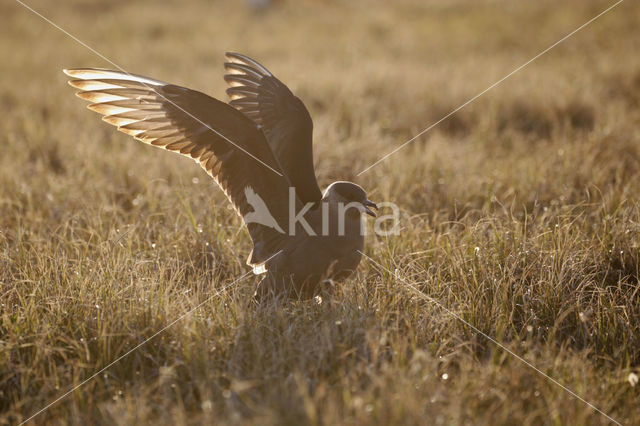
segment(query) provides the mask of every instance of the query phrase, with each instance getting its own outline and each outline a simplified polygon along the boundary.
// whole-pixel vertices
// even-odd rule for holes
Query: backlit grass
[[[321,303],[252,303],[253,276],[215,294],[244,274],[251,241],[219,189],[193,162],[134,141],[98,120],[73,93],[60,69],[81,66],[114,67],[12,1],[0,4],[2,71],[0,98],[0,424],[19,423],[196,306],[202,306],[34,419],[38,424],[369,424],[608,424],[609,420],[455,318],[453,312],[623,424],[639,422],[640,386],[632,386],[628,375],[640,372],[640,130],[640,37],[638,4],[629,0],[361,177],[357,173],[613,3],[602,1],[522,1],[278,2],[262,13],[236,2],[96,2],[83,0],[57,3],[34,1],[28,4],[130,72],[196,88],[225,100],[222,62],[228,49],[257,58],[304,100],[314,119],[316,170],[322,187],[337,179],[356,180],[375,201],[391,201],[401,207],[401,235],[384,238],[369,235],[366,252],[376,263],[363,260],[358,272]]]

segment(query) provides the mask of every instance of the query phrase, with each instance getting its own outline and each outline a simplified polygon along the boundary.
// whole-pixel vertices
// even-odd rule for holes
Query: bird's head
[[[378,208],[376,204],[368,199],[366,193],[362,187],[354,183],[343,181],[333,182],[329,187],[327,187],[323,195],[322,201],[332,203],[343,203],[345,206],[351,203],[355,203],[361,213],[365,213],[373,217],[377,215],[369,208],[372,207],[377,210]]]

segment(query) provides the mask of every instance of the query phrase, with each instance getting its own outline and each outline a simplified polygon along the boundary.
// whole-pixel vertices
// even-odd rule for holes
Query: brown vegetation
[[[393,201],[402,208],[402,232],[395,238],[368,237],[367,254],[382,266],[363,260],[358,274],[321,304],[303,303],[254,305],[249,299],[255,281],[248,277],[216,296],[216,292],[246,272],[249,237],[213,182],[190,161],[133,141],[97,120],[74,95],[60,69],[77,66],[113,67],[16,3],[2,3],[0,111],[0,424],[16,424],[204,301],[202,306],[33,420],[39,424],[194,424],[202,422],[253,424],[588,424],[608,424],[604,417],[446,312],[452,311],[616,419],[629,425],[640,421],[640,387],[629,382],[630,373],[640,373],[640,207],[640,55],[637,1],[624,3],[375,168],[356,178],[361,170],[611,4],[604,1],[521,1],[277,2],[273,8],[259,13],[235,2],[99,2],[80,0],[57,5],[41,1],[27,3],[127,70],[192,87],[223,99],[223,51],[238,50],[262,61],[306,102],[314,119],[317,169],[321,186],[337,179],[356,179],[376,201]],[[407,281],[437,303],[409,291]]]

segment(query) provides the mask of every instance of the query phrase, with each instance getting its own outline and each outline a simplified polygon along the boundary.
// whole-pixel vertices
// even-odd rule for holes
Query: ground
[[[0,90],[0,424],[16,424],[28,418],[75,386],[82,385],[31,420],[35,424],[446,424],[609,424],[613,419],[629,425],[640,422],[640,388],[633,380],[640,371],[640,55],[639,2],[625,1],[360,177],[359,172],[613,4],[613,0],[521,1],[480,0],[371,2],[279,1],[260,11],[240,2],[27,1],[28,5],[126,70],[198,89],[224,100],[223,55],[228,49],[245,53],[263,62],[306,103],[314,120],[316,170],[322,188],[337,179],[353,180],[366,188],[372,200],[394,202],[402,209],[399,236],[367,236],[366,256],[356,274],[320,303],[252,303],[253,277],[244,277],[251,240],[219,189],[192,161],[134,141],[98,119],[66,84],[61,68],[86,66],[115,67],[18,3],[8,0],[0,4],[2,71]],[[82,382],[122,356],[120,360],[90,380]]]

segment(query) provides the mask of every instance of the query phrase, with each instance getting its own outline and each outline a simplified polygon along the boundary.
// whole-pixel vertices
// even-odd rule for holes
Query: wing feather
[[[130,135],[143,142],[191,157],[203,167],[220,186],[236,210],[243,217],[254,210],[244,195],[245,188],[250,187],[263,199],[269,211],[281,228],[287,229],[289,203],[288,199],[290,182],[273,153],[265,136],[251,120],[227,104],[199,92],[146,77],[108,70],[85,68],[64,70],[66,74],[73,78],[68,84],[80,90],[78,97],[93,102],[87,107],[105,116],[103,120],[117,127],[119,131]],[[275,229],[256,223],[247,223],[254,246],[251,263],[260,264],[279,250],[288,237]],[[300,200],[295,200],[297,210],[301,207]],[[256,73],[245,69],[254,78]],[[241,76],[239,83],[245,83]]]
[[[315,177],[313,161],[312,138],[313,124],[305,105],[279,80],[263,66],[249,57],[236,53],[226,53],[228,61],[224,65],[228,73],[224,78],[230,86],[227,90],[230,100],[230,104],[259,125],[280,164],[303,202],[319,202],[322,196]]]

